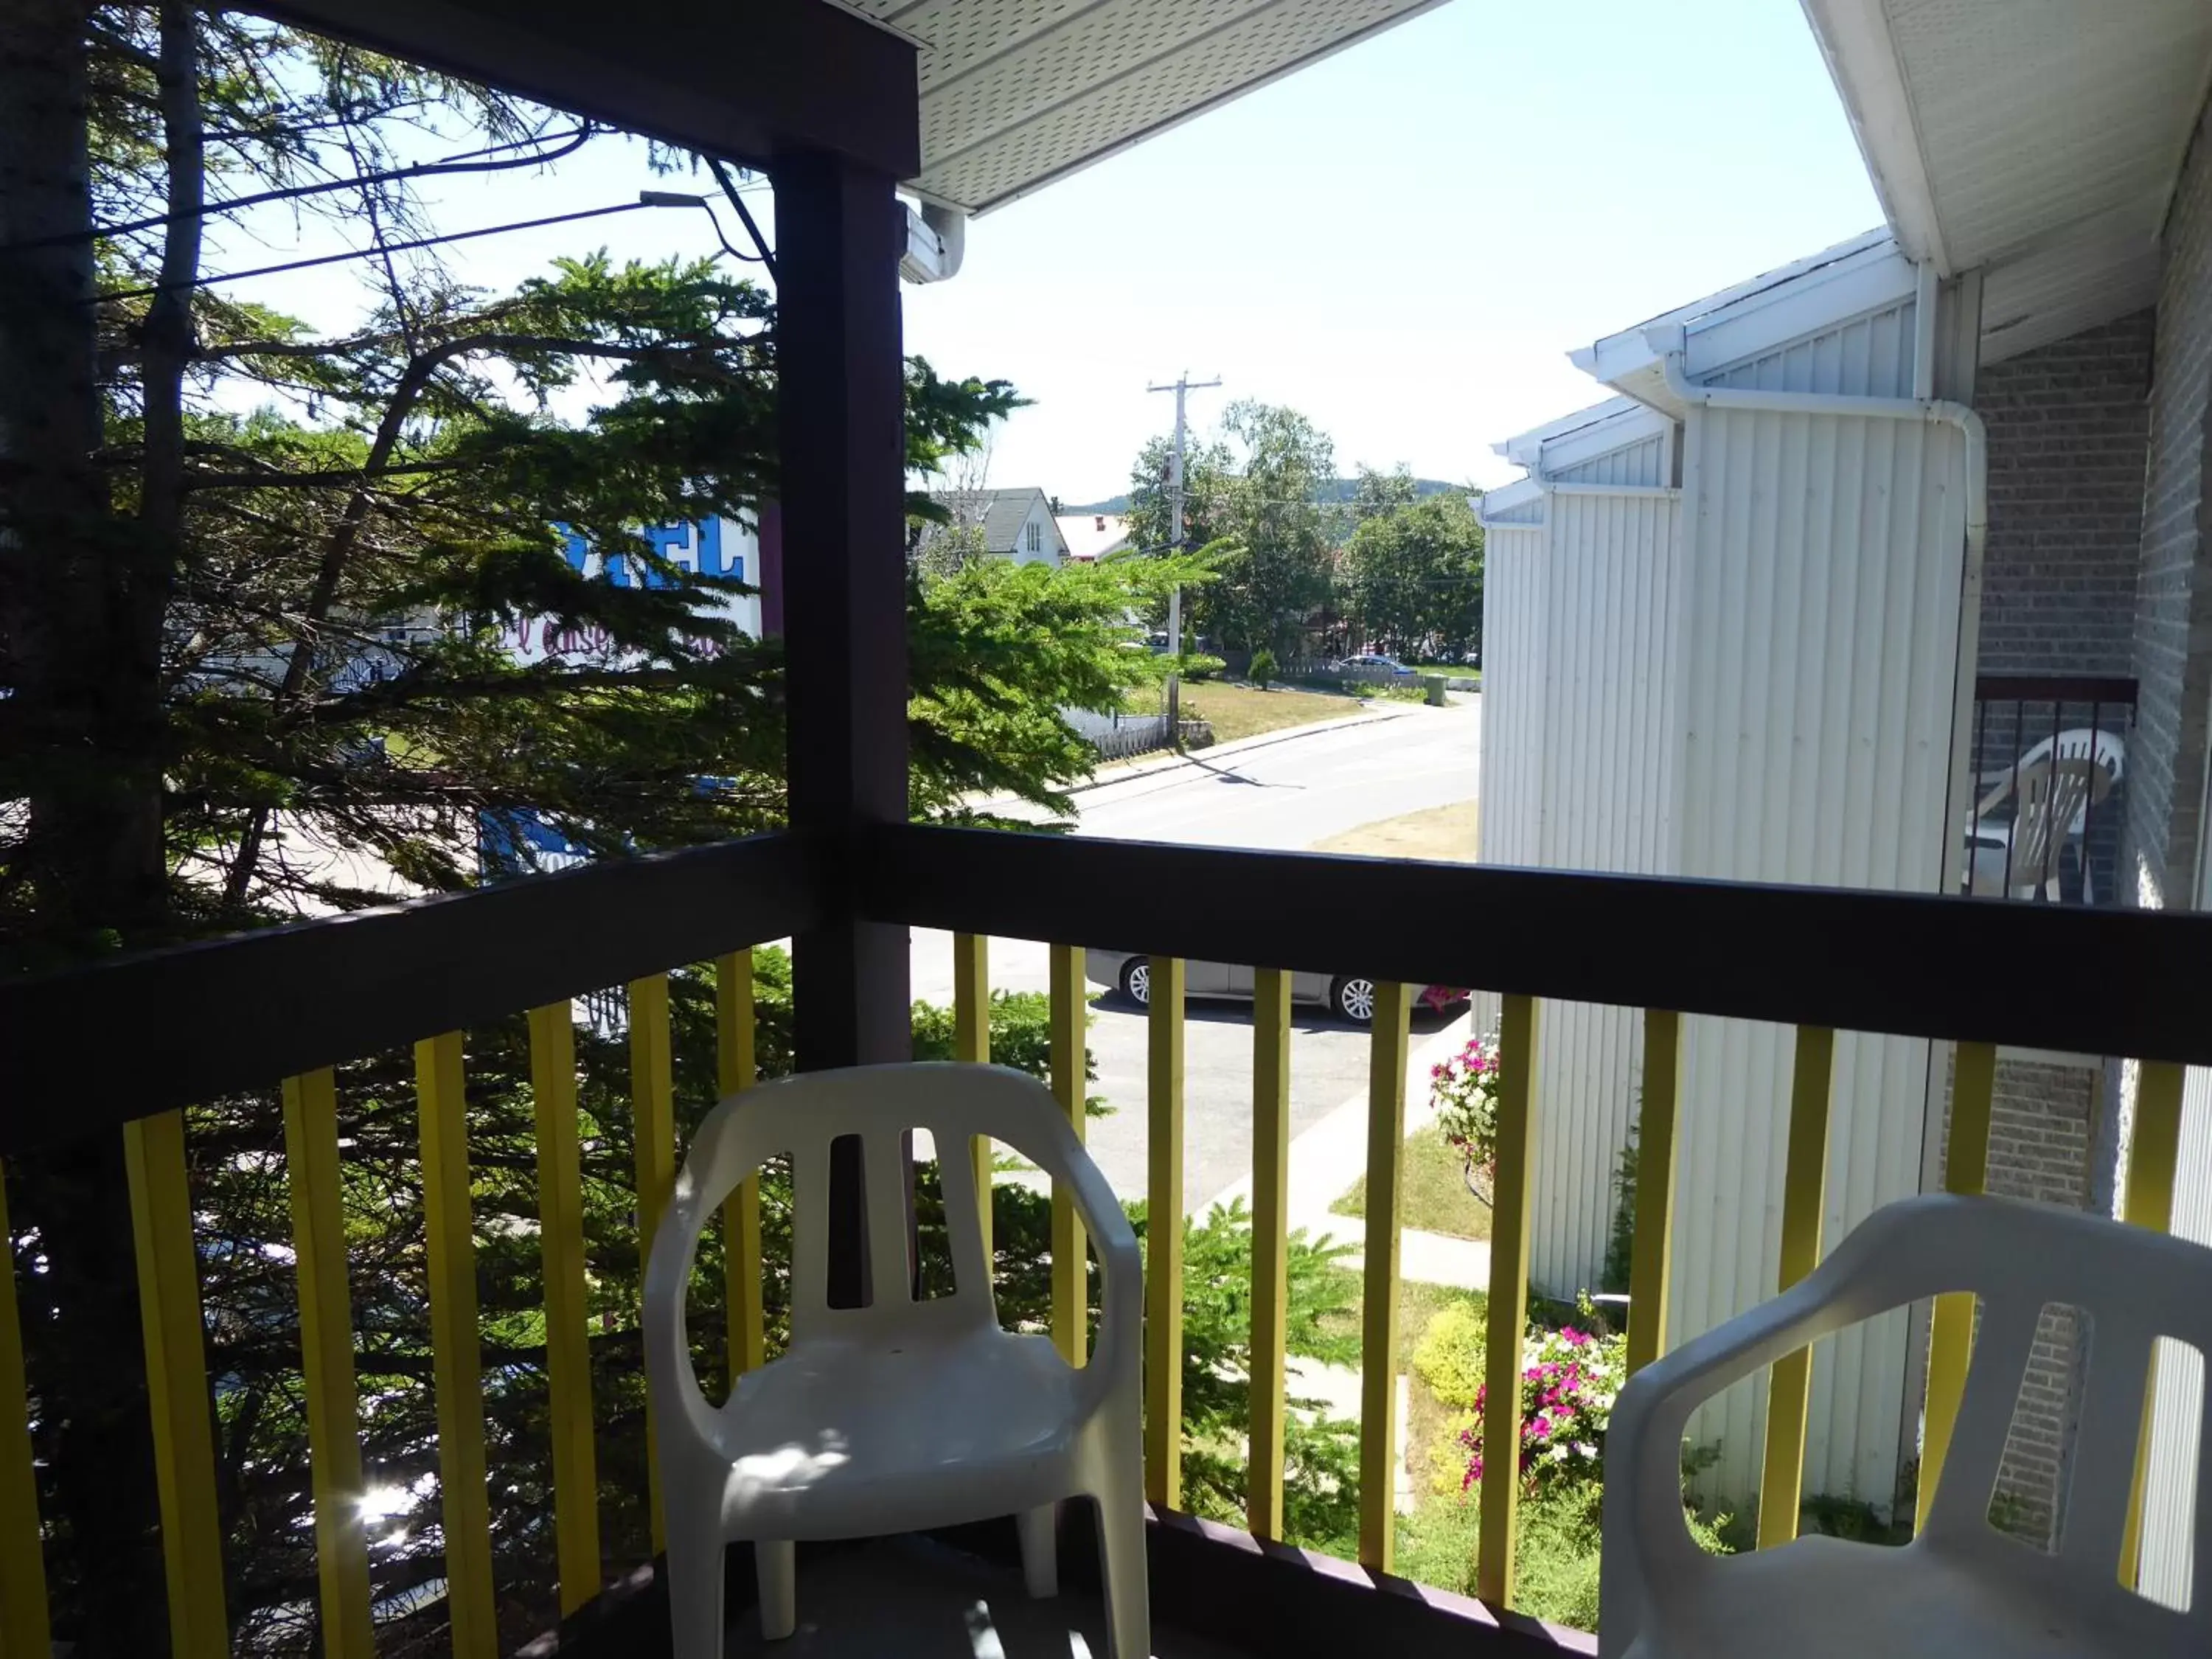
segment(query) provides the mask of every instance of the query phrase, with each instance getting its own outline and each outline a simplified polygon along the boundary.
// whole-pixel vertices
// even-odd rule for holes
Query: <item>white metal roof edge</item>
[[[1944,242],[1920,137],[1917,118],[1882,0],[1802,0],[1802,8],[1838,94],[1889,226],[1908,258],[1932,260],[1943,276],[1955,275]]]
[[[1538,452],[1534,472],[1548,483],[1556,472],[1665,434],[1674,423],[1670,416],[1644,404],[1622,398],[1627,407],[1602,419],[1542,441]]]
[[[1626,329],[1568,354],[1575,367],[1613,386],[1655,364],[1667,347],[1653,342],[1680,339],[1695,361],[1692,371],[1708,373],[1913,295],[1915,268],[1887,229],[1876,229]]]
[[[1610,422],[1634,414],[1641,406],[1630,398],[1615,396],[1513,435],[1492,445],[1492,453],[1515,464],[1533,470],[1538,466],[1544,446],[1576,434],[1607,426]]]
[[[1546,487],[1534,477],[1527,477],[1495,489],[1485,491],[1479,499],[1477,514],[1479,520],[1487,528],[1498,524],[1492,514],[1509,511],[1542,501]],[[1507,528],[1535,528],[1540,526],[1525,522],[1498,526]]]

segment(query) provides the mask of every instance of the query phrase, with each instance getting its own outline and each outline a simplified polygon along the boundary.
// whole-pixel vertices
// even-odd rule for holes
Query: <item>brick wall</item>
[[[1996,1067],[1985,1190],[1991,1194],[2079,1209],[2088,1200],[2092,1133],[2101,1091],[2101,1067],[2005,1058]],[[2081,1353],[2077,1317],[2069,1308],[2045,1310],[2017,1400],[2000,1470],[1993,1514],[2008,1529],[2040,1546],[2050,1546],[2078,1405]]]
[[[1990,516],[1978,666],[1983,673],[2119,675],[2132,673],[2133,646],[2154,317],[2148,310],[1979,370],[1973,400],[1987,427]]]
[[[2129,754],[2128,825],[2138,901],[2157,906],[2191,903],[2203,791],[2208,704],[2212,699],[2212,572],[2204,568],[2202,512],[2208,378],[2212,373],[2212,118],[2210,109],[2201,118],[2177,185],[2165,233],[2149,411],[2148,461],[2144,486],[2142,564],[2136,599],[2135,673],[2140,683],[2138,726]]]

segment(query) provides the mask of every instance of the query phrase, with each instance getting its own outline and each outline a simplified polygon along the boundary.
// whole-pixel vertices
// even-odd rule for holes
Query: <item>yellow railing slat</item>
[[[1280,1539],[1283,1528],[1288,1206],[1290,976],[1285,969],[1256,969],[1254,1023],[1253,1278],[1249,1369],[1250,1388],[1246,1527],[1255,1538]]]
[[[1916,1499],[1916,1530],[1926,1524],[1963,1397],[1973,1339],[1976,1297],[1972,1292],[1954,1292],[1937,1297],[1932,1315],[1923,1449]],[[1993,1044],[1961,1042],[1955,1046],[1950,1115],[1945,1152],[1944,1189],[1955,1194],[1979,1194],[1985,1186],[1996,1052]]]
[[[415,1051],[447,1596],[455,1659],[496,1659],[498,1650],[481,1368],[481,1339],[472,1225],[463,1034],[453,1032],[417,1042]]]
[[[1084,994],[1082,947],[1054,945],[1049,946],[1049,1038],[1051,1086],[1079,1143],[1085,1138],[1085,1030],[1088,1003]],[[1085,1233],[1068,1192],[1054,1182],[1051,1195],[1051,1335],[1055,1346],[1071,1365],[1083,1365],[1087,1345],[1088,1289]]]
[[[534,1107],[554,1477],[556,1566],[562,1615],[574,1613],[599,1593],[602,1574],[599,1543],[574,1033],[570,1005],[565,1000],[532,1010],[528,1015]]]
[[[675,1143],[668,976],[663,972],[630,981],[628,993],[641,1286],[661,1217],[672,1194],[675,1175]],[[646,1407],[651,1540],[656,1555],[665,1549],[665,1522],[653,1412],[649,1397]]]
[[[1156,1504],[1179,1509],[1182,1502],[1182,1407],[1183,1238],[1184,964],[1180,958],[1155,957],[1149,963],[1151,1000],[1148,1016],[1148,1171],[1146,1261],[1145,1481],[1147,1498]]]
[[[955,1059],[962,1063],[987,1064],[990,1056],[989,994],[987,936],[965,933],[953,934]],[[987,1261],[994,1259],[992,1191],[994,1182],[994,1148],[989,1137],[972,1137],[970,1148],[983,1247]]]
[[[2170,1231],[2182,1122],[2185,1068],[2177,1063],[2143,1061],[2140,1066],[2122,1212],[2124,1222],[2162,1232]],[[2137,1582],[2140,1565],[2140,1532],[2147,1474],[2156,1376],[2154,1344],[2152,1369],[2146,1376],[2138,1440],[2118,1565],[2120,1580],[2131,1587]],[[2200,1538],[2197,1549],[2209,1547]]]
[[[1778,1291],[1789,1290],[1817,1267],[1820,1258],[1835,1032],[1826,1027],[1802,1026],[1797,1029],[1784,1175]],[[1809,1407],[1812,1352],[1808,1347],[1783,1357],[1771,1369],[1757,1539],[1759,1549],[1787,1542],[1797,1536],[1806,1427]]]
[[[228,1652],[211,1407],[182,1112],[173,1110],[125,1125],[125,1153],[133,1226],[173,1653],[181,1659],[214,1659]]]
[[[1631,1375],[1665,1352],[1671,1268],[1672,1222],[1676,1163],[1676,1115],[1681,1075],[1681,1016],[1676,1012],[1653,1009],[1645,1011],[1642,1097],[1638,1118],[1635,1224],[1632,1254],[1626,1365]]]
[[[731,1385],[744,1372],[758,1369],[765,1361],[759,1173],[756,1172],[744,1180],[725,1206],[725,1286]],[[749,948],[716,959],[717,1097],[726,1097],[754,1085],[757,1079],[752,951]]]
[[[33,1447],[28,1429],[27,1389],[6,1200],[4,1170],[0,1170],[0,1659],[48,1659],[52,1646]],[[188,1651],[179,1644],[175,1650],[181,1656]]]
[[[1538,1003],[1528,995],[1503,997],[1498,1040],[1496,1166],[1493,1178],[1491,1261],[1486,1321],[1485,1406],[1480,1425],[1485,1464],[1480,1483],[1476,1586],[1478,1596],[1498,1608],[1510,1607],[1514,1598],[1522,1415],[1521,1388],[1534,1167]]]
[[[1394,1562],[1397,1454],[1395,1440],[1400,1202],[1411,1002],[1409,988],[1393,981],[1378,984],[1371,1027],[1366,1170],[1359,1479],[1359,1562],[1387,1572]]]
[[[324,1651],[336,1659],[371,1659],[374,1650],[366,1541],[361,1518],[365,1487],[362,1463],[334,1073],[325,1068],[284,1079],[283,1089],[289,1182],[300,1296],[304,1383],[307,1408]]]

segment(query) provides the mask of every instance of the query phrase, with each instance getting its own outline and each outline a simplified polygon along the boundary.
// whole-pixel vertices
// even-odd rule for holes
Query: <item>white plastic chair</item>
[[[1140,1429],[1140,1265],[1128,1221],[1049,1093],[1032,1079],[1002,1067],[915,1063],[807,1073],[763,1085],[721,1101],[701,1124],[653,1249],[645,1285],[645,1341],[665,1505],[675,1659],[720,1659],[724,1624],[723,1546],[742,1539],[755,1545],[763,1634],[788,1637],[797,1624],[793,1541],[883,1535],[1012,1514],[1018,1517],[1028,1589],[1036,1596],[1056,1591],[1054,1528],[1059,1499],[1095,1498],[1113,1659],[1141,1659],[1150,1652]],[[1006,1333],[998,1324],[968,1146],[984,1135],[1018,1152],[1070,1190],[1103,1267],[1103,1307],[1097,1347],[1082,1370],[1069,1368],[1045,1337]],[[794,1188],[791,1341],[781,1357],[742,1377],[725,1406],[708,1404],[692,1368],[684,1305],[700,1231],[739,1182],[775,1154],[789,1153]],[[827,1305],[830,1142],[849,1133],[863,1139],[871,1306],[838,1310]],[[956,1283],[951,1295],[913,1299],[903,1135],[927,1128],[937,1147]]]
[[[1799,1285],[1650,1364],[1622,1389],[1611,1419],[1606,1461],[1601,1644],[1602,1659],[1728,1659],[1735,1655],[1814,1659],[1976,1659],[1982,1656],[2107,1656],[2153,1659],[2212,1654],[2212,1478],[2200,1468],[2191,1610],[2179,1613],[2136,1595],[2117,1578],[2153,1339],[2167,1334],[2212,1352],[2212,1249],[2099,1217],[1996,1199],[1928,1194],[1876,1211]],[[1687,1533],[1681,1496],[1680,1445],[1697,1404],[1796,1349],[1888,1310],[1943,1292],[1968,1291],[1981,1297],[1980,1323],[1960,1414],[1925,1529],[1902,1548],[1862,1545],[1819,1534],[1733,1559],[1705,1555]],[[2057,1553],[2051,1555],[1992,1528],[1986,1514],[2039,1315],[2047,1302],[2076,1306],[2092,1321],[2088,1369]]]
[[[2124,775],[2125,744],[2117,734],[2096,728],[2077,726],[2043,738],[2020,754],[2015,763],[1978,774],[1976,785],[1990,792],[1977,804],[1968,834],[1967,890],[1976,895],[2032,896],[2039,891],[2053,902],[2059,897],[2059,871],[2064,848],[2084,836],[2090,809],[2102,803]],[[2081,850],[2083,902],[2095,902],[2087,848]],[[2014,808],[2009,818],[1995,816],[2008,799]]]

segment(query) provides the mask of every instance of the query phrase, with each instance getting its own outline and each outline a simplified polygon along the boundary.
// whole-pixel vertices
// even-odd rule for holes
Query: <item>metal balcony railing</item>
[[[183,1106],[281,1082],[307,1404],[323,1650],[365,1658],[374,1649],[334,1066],[408,1044],[415,1052],[445,1552],[455,1652],[495,1653],[493,1500],[486,1468],[463,1031],[528,1009],[553,1468],[552,1540],[564,1613],[649,1601],[649,1570],[610,1589],[599,1541],[570,998],[625,983],[639,1253],[646,1250],[676,1170],[667,973],[716,962],[718,1083],[733,1091],[754,1079],[750,946],[837,920],[955,931],[959,1057],[988,1059],[988,937],[1050,942],[1054,1091],[1082,1128],[1084,985],[1077,940],[1154,955],[1147,1101],[1152,1212],[1182,1212],[1182,959],[1258,963],[1255,1025],[1255,1264],[1248,1539],[1176,1515],[1181,1492],[1179,1231],[1157,1229],[1149,1264],[1146,1470],[1159,1617],[1255,1651],[1462,1651],[1471,1639],[1551,1649],[1566,1639],[1510,1615],[1518,1482],[1514,1459],[1492,1459],[1482,1480],[1479,1587],[1488,1608],[1314,1568],[1269,1544],[1281,1531],[1289,969],[1360,972],[1387,984],[1371,1036],[1359,1563],[1391,1569],[1399,1181],[1411,984],[1448,983],[1501,991],[1503,1092],[1488,1313],[1488,1440],[1517,1444],[1534,1121],[1544,1095],[1531,1063],[1546,998],[1647,1008],[1631,1364],[1662,1352],[1673,1205],[1677,1036],[1686,1012],[1784,1022],[1798,1028],[1778,1268],[1787,1285],[1820,1255],[1833,1033],[1863,1029],[1959,1042],[1946,1177],[1952,1190],[1978,1191],[1986,1156],[1996,1045],[2063,1046],[2142,1061],[2125,1212],[2142,1224],[2166,1224],[2185,1064],[2212,1064],[2212,916],[1987,903],[1929,896],[1537,872],[882,825],[833,847],[786,835],[546,876],[469,895],[147,956],[0,987],[0,1157],[114,1134],[126,1145],[175,1652],[227,1651],[216,1474]],[[40,1517],[27,1431],[14,1408],[0,1413],[0,1620],[8,1655],[48,1650]],[[1760,1542],[1795,1531],[1810,1356],[1774,1367]],[[732,1371],[763,1360],[761,1231],[750,1192],[730,1207],[726,1302]],[[1934,1325],[1921,1493],[1933,1492],[1960,1402],[1972,1311],[1946,1300]],[[1085,1275],[1073,1210],[1054,1199],[1052,1329],[1064,1352],[1081,1358]],[[25,1395],[12,1276],[0,1273],[0,1401]],[[1959,976],[1966,958],[2043,963],[2033,975]],[[811,994],[803,942],[795,1001]]]
[[[1984,675],[1977,679],[1968,748],[1972,782],[1961,890],[2056,902],[2112,903],[2116,899],[2120,833],[2124,820],[2127,755],[2134,723],[2138,684],[2128,678]]]

